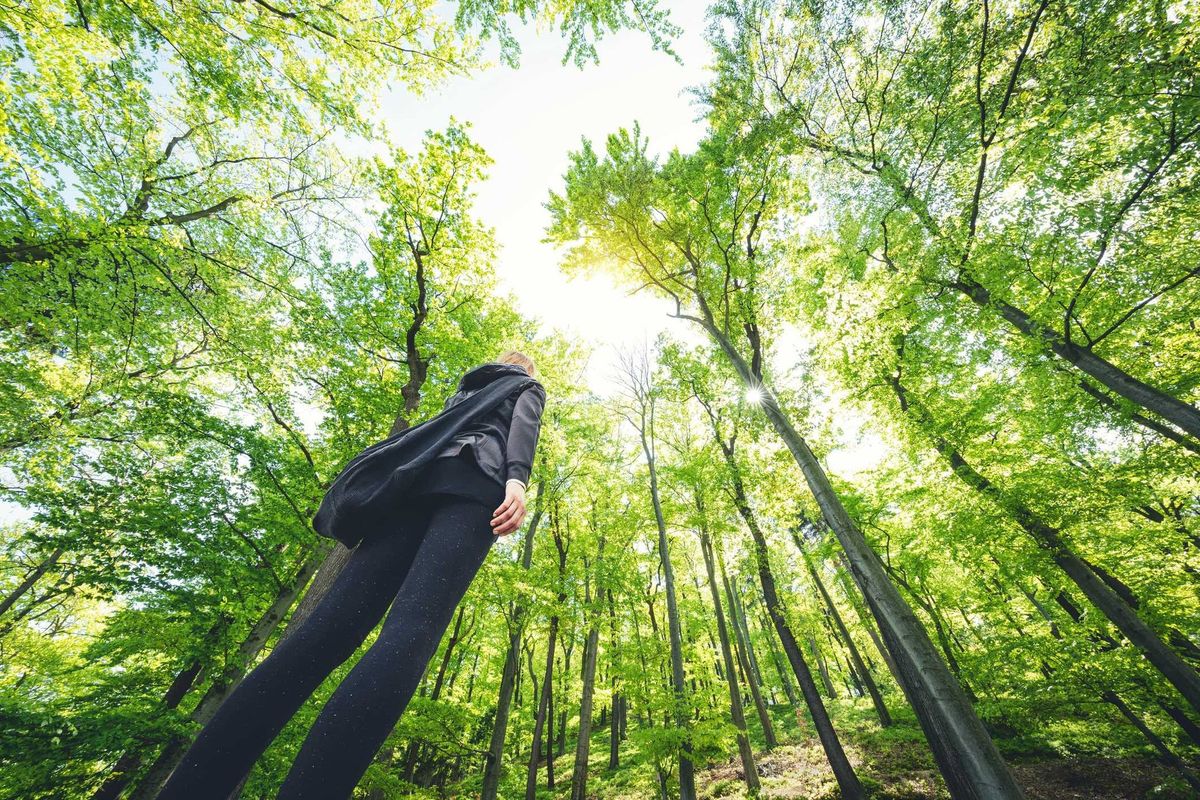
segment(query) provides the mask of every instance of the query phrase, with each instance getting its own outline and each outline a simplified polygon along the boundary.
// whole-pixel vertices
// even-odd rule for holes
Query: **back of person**
[[[349,658],[383,618],[379,634],[325,703],[307,734],[276,797],[280,800],[348,799],[415,692],[456,610],[496,539],[518,529],[526,515],[525,488],[536,447],[545,392],[536,382],[495,407],[430,462],[423,462],[418,480],[427,480],[428,501],[409,502],[408,492],[396,498],[395,511],[381,528],[362,538],[310,614],[242,679],[193,741],[159,794],[160,800],[207,800],[228,797],[307,698],[341,664]],[[458,403],[497,376],[523,370],[533,377],[532,359],[511,350],[495,361],[467,372],[447,406]]]
[[[545,392],[539,383],[503,400],[490,412],[467,426],[423,473],[414,486],[414,491],[421,493],[450,493],[462,496],[482,496],[488,502],[497,497],[504,498],[503,488],[508,481],[516,480],[524,489],[528,484],[540,431],[541,416],[545,401]],[[489,362],[466,373],[460,383],[460,390],[446,400],[446,409],[460,402],[497,374],[511,369],[511,365],[498,362]],[[468,458],[477,469],[465,471],[448,458]]]

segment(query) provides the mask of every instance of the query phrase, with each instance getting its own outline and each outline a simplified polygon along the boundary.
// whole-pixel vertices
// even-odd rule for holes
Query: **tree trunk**
[[[770,387],[754,371],[717,324],[702,295],[698,297],[704,319],[696,318],[722,349],[745,385],[761,390],[761,408],[794,457],[822,511],[824,517],[845,551],[853,576],[879,624],[886,645],[899,669],[897,677],[916,713],[953,800],[1017,800],[1024,796],[962,689],[939,656],[922,625],[889,580],[881,562],[841,502],[820,463],[780,407]],[[756,352],[756,363],[761,363],[761,354]]]
[[[742,601],[742,595],[735,591],[732,596],[735,607],[733,613],[735,622],[742,630],[743,640],[746,644],[745,653],[749,669],[752,674],[751,678],[761,691],[765,683],[762,671],[757,660],[757,656],[748,622],[745,606]]]
[[[928,413],[919,404],[911,399],[897,377],[892,377],[891,382],[903,410],[911,416],[950,465],[954,473],[973,490],[990,500],[1012,518],[1052,559],[1071,579],[1083,593],[1167,679],[1196,711],[1200,712],[1200,674],[1171,649],[1141,618],[1130,604],[1128,597],[1123,597],[1088,564],[1068,547],[1060,530],[1046,523],[1031,509],[1002,490],[973,468],[948,441],[935,432]]]
[[[658,530],[658,550],[664,574],[664,583],[667,602],[671,668],[671,680],[675,701],[674,722],[684,732],[679,758],[679,784],[680,800],[696,800],[693,762],[691,756],[690,728],[684,708],[687,702],[682,655],[682,633],[675,591],[674,575],[671,563],[665,519],[662,511],[657,480],[657,473],[652,441],[653,433],[653,411],[651,406],[650,412],[649,433],[646,429],[645,408],[643,404],[643,427],[638,430],[649,467],[650,492]]]
[[[837,694],[831,680],[827,663],[820,650],[815,637],[810,635],[808,639],[810,653],[818,666],[818,671],[827,695],[831,699],[837,699]]]
[[[519,656],[521,632],[525,610],[524,603],[510,603],[510,617],[512,621],[508,650],[502,676],[491,738],[484,763],[481,800],[496,800],[503,761],[504,747]],[[544,484],[539,486],[535,503],[535,510],[523,543],[521,563],[522,569],[528,571],[532,560],[534,535],[543,512]]]
[[[547,738],[545,750],[547,765],[547,788],[553,790],[555,786],[554,768],[555,764],[555,738],[556,732],[560,737],[565,730],[565,717],[556,730],[555,725],[555,713],[556,713],[553,690],[548,699],[548,711]],[[565,668],[562,672],[566,675]]]
[[[532,738],[531,756],[527,772],[526,795],[527,800],[536,800],[536,789],[539,761],[542,751],[542,736],[552,692],[554,658],[559,619],[556,613],[550,620],[545,668],[541,694],[538,702]],[[559,603],[565,601],[565,594],[559,593]]]
[[[610,737],[609,770],[616,770],[619,765],[619,746],[622,736],[623,714],[624,697],[621,685],[618,680],[618,653],[620,648],[615,645],[619,640],[617,630],[617,621],[612,590],[610,586],[605,590],[608,602],[610,625],[610,638],[613,643],[609,653],[610,659],[610,675],[612,691],[612,706],[610,728]]]
[[[720,572],[729,604],[739,659],[743,674],[750,691],[763,732],[767,750],[778,747],[778,741],[774,729],[773,723],[762,697],[747,655],[750,645],[746,639],[741,625],[736,621],[738,607],[731,583],[726,574],[722,548],[718,544],[714,549],[718,562]]]
[[[1139,406],[1157,414],[1195,438],[1200,438],[1200,409],[1182,401],[1135,378],[1089,349],[1067,341],[1060,332],[1033,319],[1024,311],[1004,301],[995,299],[988,289],[967,275],[948,285],[982,308],[993,308],[1009,323],[1027,337],[1040,341],[1056,355],[1077,369],[1093,378],[1110,390]]]
[[[582,680],[582,691],[579,716],[580,721],[571,787],[571,800],[587,800],[587,784],[592,723],[592,713],[599,633],[599,616],[592,607],[592,600],[587,571],[588,567],[585,560],[585,605],[591,618],[584,651]],[[603,561],[605,538],[600,534],[594,572],[597,583],[597,597],[601,596],[603,590],[599,585]]]
[[[844,800],[861,800],[867,795],[846,755],[822,700],[809,667],[795,639],[776,591],[774,576],[769,561],[767,543],[749,503],[734,452],[734,442],[725,439],[720,430],[717,418],[710,414],[715,438],[723,454],[726,466],[726,475],[732,492],[734,505],[751,533],[756,567],[765,605],[803,695],[825,753],[836,778]]]
[[[1195,774],[1179,756],[1169,749],[1163,740],[1111,689],[1104,689],[1099,692],[1101,698],[1115,707],[1143,736],[1159,753],[1164,762],[1176,769],[1193,788],[1200,789],[1200,781]],[[1060,640],[1064,638],[1045,606],[1037,600],[1035,595],[1017,581],[1013,581],[1017,588],[1035,608],[1048,625],[1053,638]],[[1053,668],[1043,662],[1041,671],[1049,678],[1054,672]],[[1003,574],[1003,568],[993,556],[993,560]],[[1094,640],[1101,638],[1092,633],[1088,637]],[[1073,618],[1076,623],[1081,620]]]
[[[585,643],[583,663],[583,682],[576,753],[571,785],[571,800],[586,800],[587,796],[586,792],[592,723],[592,710],[596,656],[598,645],[598,626],[593,624],[589,629]]]
[[[766,637],[772,665],[785,695],[790,705],[794,707],[799,705],[800,700],[797,695],[795,687],[788,669],[785,665],[776,641],[776,637],[768,636]],[[765,621],[760,618],[759,623],[761,628],[770,629],[769,613]]]
[[[742,495],[735,503],[751,531],[761,587],[767,608],[805,700],[821,743],[845,800],[861,800],[867,796],[843,749],[808,666],[794,637],[777,594],[773,573],[769,565],[767,544],[754,516]]]
[[[112,774],[92,795],[92,800],[116,800],[130,781],[132,774],[139,769],[144,760],[148,750],[152,749],[155,743],[146,737],[135,737],[135,745],[121,756],[113,767]],[[165,709],[174,709],[180,704],[186,695],[194,686],[204,671],[203,660],[197,659],[178,673],[164,695],[160,706]],[[208,653],[217,643],[230,622],[229,618],[223,618],[211,627],[204,639],[203,653]]]
[[[871,697],[882,728],[890,726],[892,721],[880,692],[831,597],[803,545],[798,530],[792,529],[792,536],[801,554],[810,575],[831,615],[834,624],[847,648],[854,668]]]
[[[999,300],[984,286],[963,269],[958,279],[946,285],[985,310],[992,309],[1023,335],[1047,347],[1067,364],[1090,376],[1110,390],[1140,407],[1159,415],[1196,439],[1200,439],[1200,409],[1182,401],[1135,378],[1087,348],[1076,345],[1059,331],[1036,320],[1023,310],[1003,300]],[[893,169],[885,169],[877,172],[878,177],[898,194],[900,199],[918,218],[929,233],[939,239],[944,239],[941,229],[928,208],[905,183],[905,178]]]
[[[752,749],[748,740],[747,729],[741,694],[733,661],[728,632],[722,607],[721,595],[717,584],[712,546],[704,521],[704,510],[701,496],[697,493],[696,498],[701,523],[700,540],[711,595],[715,611],[721,654],[729,693],[731,716],[736,732],[736,737],[746,783],[751,796],[757,796],[761,787],[756,768]]]
[[[270,636],[318,567],[321,556],[319,552],[313,554],[304,562],[291,581],[279,589],[272,603],[251,629],[239,646],[237,654],[229,661],[224,671],[216,677],[190,715],[191,719],[201,727],[208,722],[224,700],[237,686],[251,661],[259,654]],[[149,770],[129,797],[129,800],[148,800],[155,797],[187,749],[189,738],[175,738],[168,741]]]

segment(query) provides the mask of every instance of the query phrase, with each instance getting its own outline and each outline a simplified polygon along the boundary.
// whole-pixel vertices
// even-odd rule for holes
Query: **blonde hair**
[[[533,377],[536,373],[536,368],[533,359],[521,352],[516,350],[508,350],[501,354],[496,360],[499,363],[508,363],[520,365]]]

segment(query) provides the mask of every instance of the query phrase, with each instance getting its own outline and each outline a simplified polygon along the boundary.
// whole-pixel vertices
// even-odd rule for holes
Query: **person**
[[[418,475],[408,492],[409,506],[383,527],[366,533],[326,594],[307,617],[231,693],[196,738],[158,795],[159,800],[226,800],[268,745],[322,681],[355,652],[391,604],[377,639],[331,695],[307,735],[277,796],[282,800],[348,798],[407,706],[455,611],[496,538],[516,531],[526,515],[526,492],[540,431],[546,392],[536,380],[464,428]],[[512,350],[465,373],[445,408],[464,399],[496,377],[522,369],[532,378],[536,367],[528,355]]]

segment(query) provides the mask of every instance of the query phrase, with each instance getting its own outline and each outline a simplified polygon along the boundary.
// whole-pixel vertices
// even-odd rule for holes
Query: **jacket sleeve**
[[[546,397],[544,389],[539,384],[533,384],[518,395],[513,412],[507,442],[507,469],[506,480],[514,478],[528,484],[540,431],[541,419]]]

